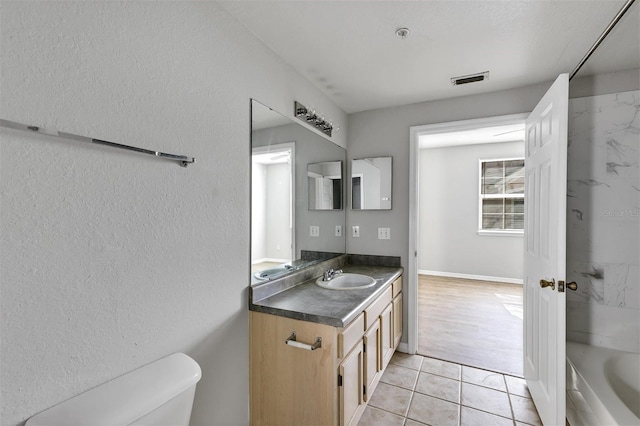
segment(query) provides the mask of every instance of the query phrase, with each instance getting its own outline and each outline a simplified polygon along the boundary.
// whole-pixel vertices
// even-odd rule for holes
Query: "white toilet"
[[[26,422],[26,426],[61,426],[65,425],[84,426],[88,425],[97,426],[141,425],[150,426],[188,426],[190,418],[197,383],[201,377],[201,369],[193,359],[182,353],[176,353],[130,372],[59,404],[32,417]]]

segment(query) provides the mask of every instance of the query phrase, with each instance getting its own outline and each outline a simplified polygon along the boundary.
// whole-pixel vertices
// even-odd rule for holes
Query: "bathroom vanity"
[[[252,425],[356,425],[400,341],[402,330],[402,267],[366,266],[340,263],[338,258],[305,271],[303,276],[292,276],[251,289],[250,314],[250,416]],[[345,273],[363,274],[374,278],[377,282],[370,288],[355,290],[334,290],[321,287],[315,282],[325,268],[342,268]]]

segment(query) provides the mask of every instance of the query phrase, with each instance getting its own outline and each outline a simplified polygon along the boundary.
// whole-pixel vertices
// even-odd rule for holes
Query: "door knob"
[[[540,287],[542,288],[551,287],[552,290],[555,290],[555,279],[552,278],[551,281],[546,281],[548,280],[542,279],[540,281]]]
[[[570,282],[566,284],[567,288],[568,288],[573,291],[576,291],[578,287],[577,283],[575,282]]]

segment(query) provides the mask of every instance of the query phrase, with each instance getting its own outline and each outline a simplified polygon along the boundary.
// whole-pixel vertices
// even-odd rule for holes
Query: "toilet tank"
[[[84,426],[88,425],[97,426],[141,425],[150,426],[188,426],[190,418],[196,385],[201,377],[201,369],[193,359],[182,353],[176,353],[125,374],[59,404],[32,417],[26,422],[26,426],[48,426],[55,425]]]

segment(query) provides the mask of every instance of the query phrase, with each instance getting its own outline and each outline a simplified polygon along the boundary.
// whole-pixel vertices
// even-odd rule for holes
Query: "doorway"
[[[294,206],[295,206],[294,182],[295,174],[294,166],[295,154],[295,143],[291,142],[263,147],[253,147],[252,152],[252,249],[251,257],[252,274],[279,267],[283,264],[290,264],[295,258],[295,240],[294,236],[295,222]]]
[[[524,121],[527,114],[505,116],[415,127],[411,128],[411,165],[410,242],[413,254],[409,263],[409,286],[410,303],[408,309],[408,352],[522,377],[522,256],[523,249],[522,224],[524,215],[523,198]],[[519,190],[513,190],[513,183],[521,176]],[[503,186],[501,190],[493,190],[499,185]]]

